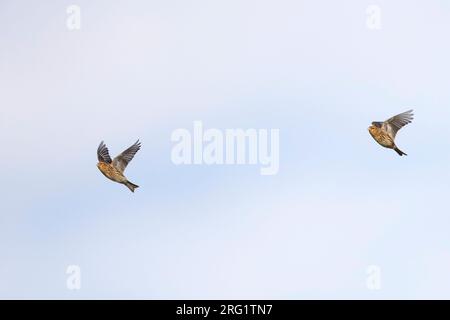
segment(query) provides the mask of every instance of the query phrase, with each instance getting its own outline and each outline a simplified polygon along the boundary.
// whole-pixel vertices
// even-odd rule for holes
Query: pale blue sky
[[[0,1],[0,140],[2,148],[3,183],[0,187],[0,298],[285,298],[450,298],[450,244],[448,196],[450,192],[450,107],[450,45],[447,39],[450,28],[450,4],[446,1],[286,1],[262,0],[192,1]],[[192,128],[194,120],[201,120],[206,128],[280,128],[280,170],[277,176],[260,176],[258,166],[174,166],[170,160],[171,132],[178,128]],[[123,187],[106,180],[96,167],[96,147],[104,139],[113,156],[139,138],[143,146],[127,170],[127,177],[141,187],[133,194]],[[398,134],[398,146],[409,155],[404,158],[377,145],[366,130],[372,120],[381,120],[413,107],[416,120]],[[66,267],[72,263],[82,267],[81,291],[66,289]],[[382,290],[372,291],[366,288],[366,267],[373,264],[381,267]],[[366,29],[366,8],[375,3],[382,9],[382,30]],[[81,6],[81,31],[67,31],[66,6],[73,4]]]

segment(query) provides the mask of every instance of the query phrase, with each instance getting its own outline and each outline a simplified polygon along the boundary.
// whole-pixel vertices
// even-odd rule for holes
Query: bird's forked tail
[[[139,186],[128,181],[127,181],[124,183],[133,193],[135,189],[139,187]]]
[[[396,147],[394,147],[394,150],[401,156],[406,155],[408,155]]]

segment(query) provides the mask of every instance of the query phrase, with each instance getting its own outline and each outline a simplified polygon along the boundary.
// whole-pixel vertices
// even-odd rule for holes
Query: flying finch
[[[413,110],[410,110],[403,113],[397,115],[383,122],[372,122],[372,125],[368,129],[373,138],[382,146],[391,149],[395,150],[400,156],[407,155],[396,146],[395,142],[395,138],[398,131],[404,126],[412,122],[413,118]]]
[[[124,175],[124,171],[128,164],[140,148],[141,144],[140,144],[139,140],[130,147],[124,151],[112,160],[111,160],[108,149],[102,140],[100,144],[97,151],[98,161],[99,159],[97,166],[102,173],[108,178],[113,181],[123,184],[129,188],[133,192],[138,186],[130,182]]]

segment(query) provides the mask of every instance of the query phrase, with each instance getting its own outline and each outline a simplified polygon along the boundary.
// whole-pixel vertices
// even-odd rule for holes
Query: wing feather
[[[111,163],[112,161],[110,157],[108,148],[106,146],[103,141],[102,141],[99,146],[97,151],[98,161],[102,162]]]
[[[409,111],[404,112],[393,117],[389,119],[384,122],[382,128],[387,131],[390,136],[394,139],[398,131],[403,127],[408,124],[412,122],[413,118],[413,110],[409,110]]]
[[[127,166],[130,161],[132,160],[136,153],[140,150],[141,144],[138,139],[133,145],[124,151],[116,157],[113,160],[112,165],[116,168],[121,172],[123,172]]]

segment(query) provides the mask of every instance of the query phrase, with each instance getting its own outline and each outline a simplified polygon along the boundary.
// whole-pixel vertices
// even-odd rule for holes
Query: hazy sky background
[[[0,130],[2,179],[0,209],[0,298],[174,298],[178,299],[217,298],[301,299],[306,298],[450,298],[450,224],[448,199],[450,194],[450,63],[450,5],[448,1],[301,1],[297,0],[157,1],[0,1]],[[195,120],[201,120],[206,128],[280,128],[280,169],[277,176],[260,176],[258,166],[175,166],[170,159],[172,130],[192,127]],[[130,180],[141,187],[133,194],[123,186],[107,181],[96,167],[96,148],[104,139],[113,157],[139,138],[143,146],[125,172]],[[398,134],[398,146],[409,155],[405,158],[376,144],[366,130],[371,121],[386,118],[414,107],[415,120]],[[366,28],[366,8],[373,3],[381,7],[382,29],[377,31]],[[66,7],[73,3],[81,7],[81,31],[68,31]],[[71,291],[66,288],[67,265],[81,266],[81,291]],[[381,267],[381,290],[368,290],[366,269],[370,264]]]

